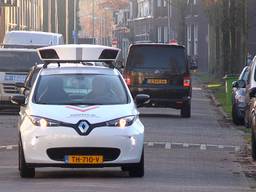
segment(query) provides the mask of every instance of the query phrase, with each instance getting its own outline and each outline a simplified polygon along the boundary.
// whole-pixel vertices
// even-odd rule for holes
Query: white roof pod
[[[97,45],[83,44],[79,45],[73,44],[75,45],[63,45],[53,46],[41,48],[38,49],[38,53],[40,57],[40,59],[46,63],[50,63],[57,62],[55,63],[73,62],[78,63],[76,62],[97,61],[115,61],[117,60],[120,49],[106,46]]]

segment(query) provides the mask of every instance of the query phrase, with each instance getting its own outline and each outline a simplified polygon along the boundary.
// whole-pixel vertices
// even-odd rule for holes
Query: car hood
[[[82,120],[86,120],[91,124],[108,121],[122,117],[133,115],[138,115],[138,112],[134,104],[116,105],[92,105],[94,106],[82,105],[77,106],[71,105],[44,105],[32,104],[26,111],[27,115],[38,116],[43,117],[59,121],[75,124],[79,121]]]

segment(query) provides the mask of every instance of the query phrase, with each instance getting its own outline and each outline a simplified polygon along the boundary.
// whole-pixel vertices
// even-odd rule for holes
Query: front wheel
[[[180,114],[181,114],[181,117],[186,118],[190,118],[191,116],[191,102],[187,102],[186,104],[185,102],[183,106],[182,106]]]
[[[140,162],[134,165],[130,166],[123,166],[122,169],[123,171],[127,171],[129,172],[129,176],[132,177],[143,177],[144,175],[144,151],[143,149],[141,156],[141,158]]]
[[[242,125],[243,124],[243,120],[240,118],[239,117],[237,113],[237,109],[234,103],[232,106],[232,119],[234,124],[237,125]]]
[[[19,151],[18,149],[19,153],[19,167],[20,177],[25,178],[33,178],[35,175],[35,168],[29,168],[26,163],[25,160],[24,153],[22,145],[21,138],[19,138]]]

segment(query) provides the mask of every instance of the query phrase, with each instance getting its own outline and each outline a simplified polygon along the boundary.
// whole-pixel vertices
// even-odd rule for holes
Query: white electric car
[[[45,63],[38,75],[28,97],[21,95],[12,96],[12,102],[21,106],[19,126],[19,169],[21,177],[35,177],[35,167],[61,167],[65,168],[94,167],[121,167],[123,171],[127,171],[131,177],[142,177],[144,174],[144,154],[143,150],[144,136],[144,127],[139,118],[137,108],[149,100],[149,95],[137,95],[134,101],[124,80],[118,70],[113,67],[120,50],[115,48],[103,46],[91,45],[62,45],[39,49],[38,52],[41,58]],[[105,62],[109,67],[87,65],[86,62]],[[79,63],[76,67],[73,63]]]

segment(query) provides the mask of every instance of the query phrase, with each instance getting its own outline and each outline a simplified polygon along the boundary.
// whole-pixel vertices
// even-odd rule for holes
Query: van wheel
[[[29,168],[26,163],[25,160],[24,153],[20,137],[19,139],[18,152],[19,152],[18,156],[19,160],[19,167],[20,177],[25,178],[33,178],[35,175],[35,168]]]
[[[191,117],[191,102],[186,102],[188,103],[185,103],[181,109],[180,115],[182,116],[180,117],[187,118]]]
[[[130,178],[131,177],[143,177],[144,175],[144,150],[143,150],[141,155],[141,159],[140,162],[128,168],[129,167],[122,167],[122,171],[124,168],[124,170],[128,170]]]

